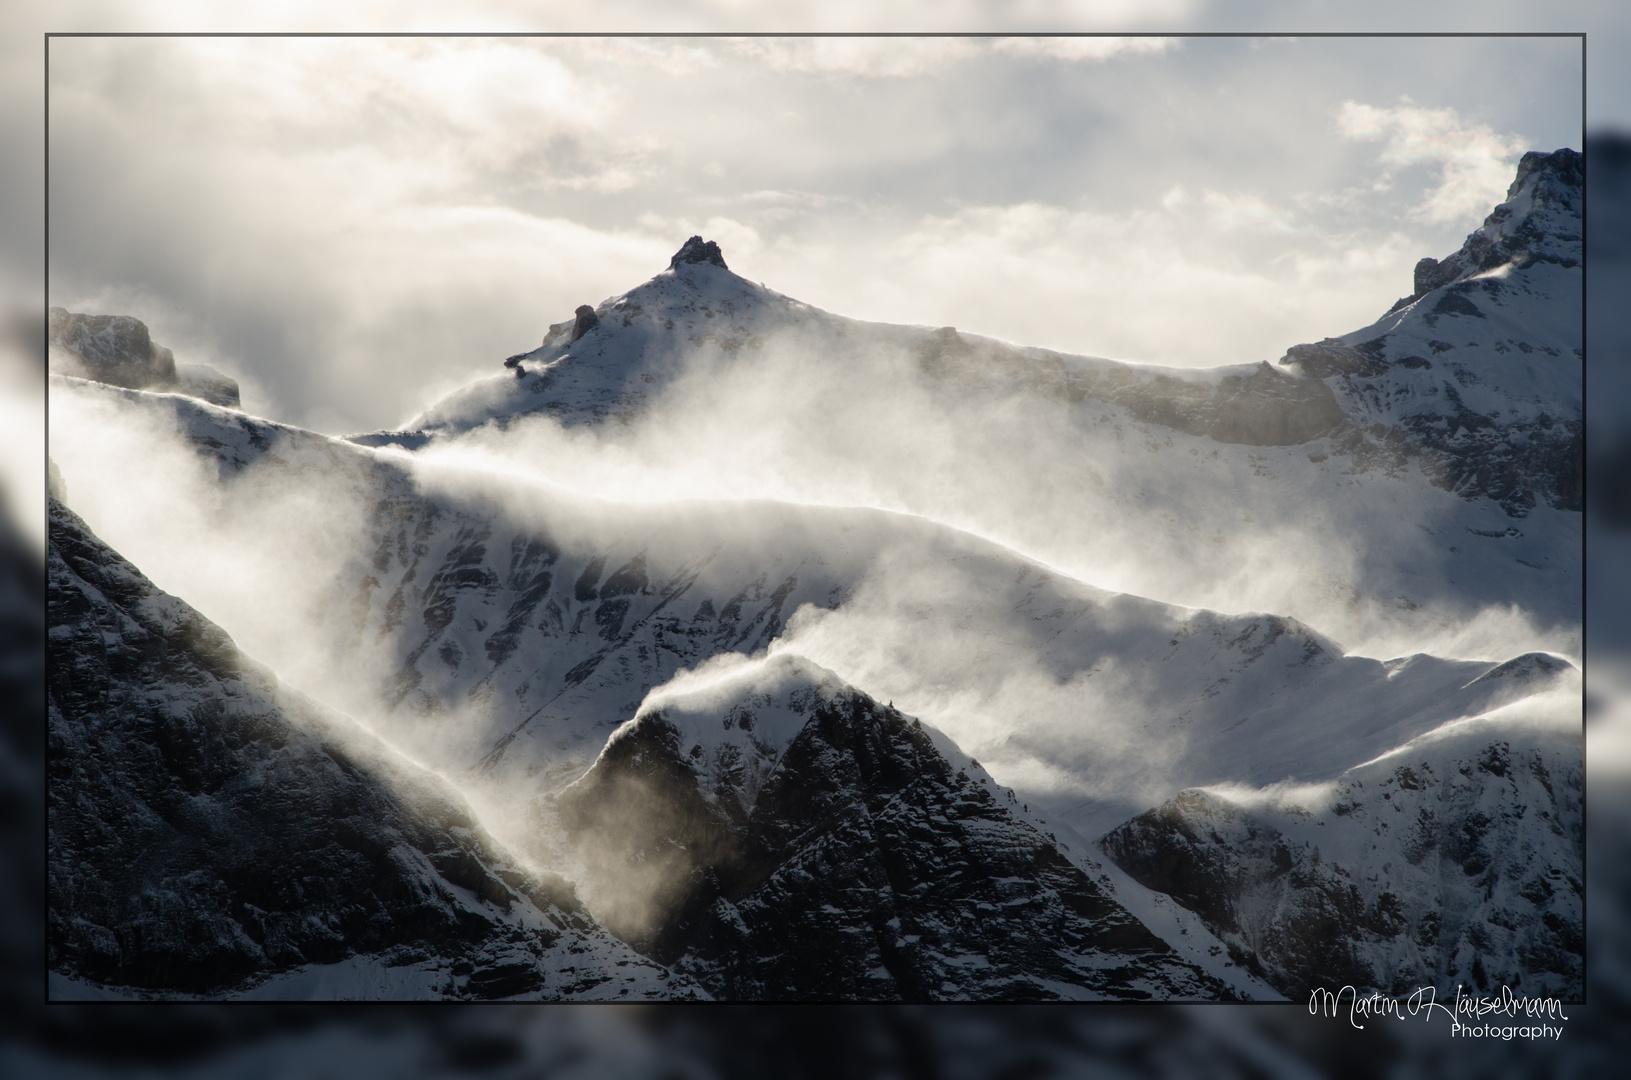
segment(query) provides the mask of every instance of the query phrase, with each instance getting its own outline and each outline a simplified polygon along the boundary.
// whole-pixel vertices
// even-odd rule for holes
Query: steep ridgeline
[[[817,355],[892,348],[910,356],[928,381],[957,392],[1021,388],[1058,401],[1111,403],[1133,420],[1223,442],[1273,448],[1326,440],[1358,470],[1393,470],[1416,459],[1433,483],[1469,498],[1490,498],[1515,518],[1542,504],[1573,511],[1580,508],[1582,325],[1582,157],[1576,150],[1525,154],[1506,198],[1459,250],[1444,260],[1424,259],[1416,266],[1414,291],[1369,327],[1315,344],[1292,346],[1277,368],[1266,363],[1200,371],[1156,368],[1020,347],[956,331],[856,322],[812,308],[729,272],[717,246],[693,236],[658,277],[552,327],[540,347],[505,361],[514,374],[473,384],[432,407],[394,440],[415,446],[426,438],[537,412],[576,424],[637,416],[700,354],[749,355],[791,331]],[[375,444],[393,439],[383,434],[360,437]]]
[[[662,702],[617,729],[588,773],[551,802],[555,819],[573,840],[587,896],[613,927],[654,957],[692,974],[716,997],[757,1000],[977,1000],[1231,999],[1231,987],[1176,955],[1062,854],[1055,839],[1021,818],[1019,801],[970,759],[920,725],[798,657],[783,654]]]
[[[1583,411],[1583,159],[1576,150],[1525,154],[1506,198],[1456,253],[1441,261],[1425,257],[1415,268],[1414,290],[1372,326],[1320,343],[1293,347],[1280,363],[1333,388],[1347,421],[1334,436],[1335,447],[1358,462],[1393,467],[1416,456],[1432,482],[1467,497],[1495,499],[1511,517],[1522,518],[1540,504],[1573,511],[1582,509]]]
[[[1509,676],[1499,661],[1458,661],[1417,654],[1384,662],[1352,655],[1295,620],[1266,615],[1228,616],[1109,593],[1046,570],[1006,549],[918,518],[881,512],[762,503],[598,508],[593,526],[580,526],[570,498],[518,516],[496,499],[467,490],[465,497],[408,491],[378,501],[366,532],[372,553],[365,572],[345,583],[356,669],[392,672],[380,690],[389,712],[428,719],[437,751],[494,779],[551,792],[580,774],[651,689],[721,653],[754,654],[791,635],[801,650],[876,698],[895,701],[1001,769],[1041,761],[1056,778],[1051,794],[1034,793],[1069,825],[1094,838],[1143,807],[1148,794],[1202,783],[1326,779],[1453,719],[1471,716],[1542,687]],[[995,735],[984,714],[1007,715],[1025,709],[1027,720]],[[1531,654],[1549,672],[1570,670],[1566,663]],[[1045,689],[1028,694],[1028,677]]]
[[[582,842],[563,847],[551,799],[596,764],[620,761],[608,739],[637,713],[636,733],[661,729],[646,695],[715,656],[791,646],[867,696],[923,718],[1014,784],[1022,823],[1035,807],[1072,849],[1103,834],[1179,790],[1200,785],[1325,781],[1456,719],[1477,716],[1569,676],[1569,666],[1537,653],[1503,665],[1412,655],[1385,662],[1351,655],[1294,619],[1181,608],[1089,587],[982,539],[908,514],[762,502],[618,506],[489,473],[380,453],[182,398],[65,381],[61,389],[166,418],[212,466],[222,511],[298,489],[302,500],[356,508],[333,558],[333,521],[280,513],[275,541],[240,537],[231,609],[259,612],[304,589],[314,597],[302,647],[283,657],[272,639],[255,649],[302,684],[322,687],[413,756],[465,777],[473,803],[534,820],[502,834],[541,864],[593,863]],[[588,908],[660,956],[680,948],[698,974],[729,994],[790,993],[733,973],[730,947],[710,945],[689,915],[673,925],[619,909],[603,868],[581,874]],[[833,712],[828,745],[858,748],[861,719],[898,734],[893,712]],[[781,813],[760,796],[730,843],[773,844]],[[958,804],[978,799],[900,736],[888,736],[889,752],[943,778],[939,792]],[[845,799],[878,808],[898,793],[887,776],[854,767]],[[929,994],[1006,993],[1006,983],[959,983],[948,968]],[[851,932],[882,942],[858,909],[832,902]],[[975,843],[980,829],[946,826],[932,845]],[[1041,863],[1026,888],[1064,890]],[[730,878],[731,904],[755,894],[747,878]],[[1078,972],[1071,993],[1111,989]],[[979,782],[948,741],[937,752]],[[763,859],[804,859],[791,840]],[[333,670],[297,671],[314,653]],[[820,770],[798,783],[837,784]],[[859,837],[832,817],[822,828]],[[175,542],[210,542],[208,529]],[[124,468],[101,458],[81,468]],[[677,749],[686,764],[697,737]]]
[[[1016,346],[954,329],[863,322],[828,313],[738,276],[728,269],[715,243],[693,236],[672,259],[668,269],[641,285],[550,327],[541,347],[506,359],[511,374],[478,381],[439,401],[402,431],[353,436],[361,444],[419,447],[431,440],[530,415],[548,415],[567,425],[631,420],[649,411],[682,374],[706,366],[724,369],[753,362],[764,349],[780,345],[819,358],[833,379],[869,378],[880,364],[900,363],[930,387],[955,397],[1021,392],[1072,405],[1087,400],[1114,405],[1131,418],[1230,443],[1277,446],[1302,443],[1337,430],[1345,417],[1330,389],[1322,382],[1261,364],[1223,368],[1200,374]]]
[[[1454,719],[1474,716],[1543,687],[1498,660],[1475,662],[1413,654],[1384,662],[1354,655],[1294,619],[1265,614],[1225,615],[1111,593],[1048,570],[998,545],[908,514],[770,503],[606,505],[473,472],[437,471],[334,440],[173,397],[130,395],[130,403],[168,412],[219,471],[223,492],[284,476],[327,501],[361,507],[346,533],[355,548],[336,564],[305,564],[313,601],[311,633],[322,633],[334,669],[302,676],[304,683],[353,689],[345,709],[377,719],[416,756],[547,794],[578,777],[653,688],[721,653],[755,654],[783,638],[803,608],[797,649],[877,699],[890,700],[945,732],[999,773],[1041,763],[1052,793],[1020,791],[1091,839],[1174,791],[1201,784],[1325,780]],[[268,553],[243,551],[285,574],[284,544],[309,553],[323,550],[327,525],[290,517],[282,544]],[[279,599],[277,574],[246,572],[234,580],[242,610],[255,611]],[[998,733],[983,716],[1027,716]]]
[[[1458,983],[1485,992],[1505,985],[1520,993],[1579,1000],[1584,987],[1582,744],[1578,726],[1554,725],[1548,729],[1481,719],[1406,745],[1394,753],[1345,773],[1332,784],[1294,793],[1262,793],[1252,801],[1204,790],[1188,790],[1106,835],[1101,848],[1134,878],[1194,911],[1229,945],[1230,954],[1294,1000],[1318,985],[1333,990],[1345,985],[1401,996],[1426,985],[1447,993]]]
[[[189,606],[161,592],[53,498],[50,507],[49,587],[48,944],[53,997],[493,998],[598,999],[695,995],[693,985],[629,951],[588,917],[565,880],[526,872],[493,845],[457,794],[356,725],[290,693]]]
[[[102,316],[68,312],[65,308],[51,307],[48,320],[50,370],[60,374],[87,378],[122,387],[186,394],[220,406],[236,408],[241,404],[238,382],[203,364],[176,364],[172,350],[152,341],[147,325],[132,316]]]

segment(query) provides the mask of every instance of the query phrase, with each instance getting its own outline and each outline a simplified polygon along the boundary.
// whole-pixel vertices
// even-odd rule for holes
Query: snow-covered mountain
[[[1583,410],[1583,162],[1579,152],[1526,153],[1506,198],[1456,253],[1441,261],[1424,257],[1415,267],[1413,291],[1373,325],[1317,344],[1294,346],[1282,363],[1300,373],[1326,381],[1335,392],[1347,421],[1336,442],[1345,454],[1389,468],[1417,455],[1431,481],[1469,498],[1495,499],[1511,518],[1524,518],[1540,504],[1577,512],[1582,508]]]
[[[1511,987],[1526,994],[1578,999],[1583,987],[1584,913],[1583,742],[1578,725],[1492,719],[1448,727],[1347,772],[1329,785],[1242,794],[1187,790],[1108,834],[1102,849],[1135,878],[1198,913],[1251,969],[1294,999],[1315,987],[1358,986],[1404,996],[1421,987]]]
[[[1505,201],[1444,261],[1424,257],[1415,268],[1414,291],[1369,327],[1315,344],[1293,346],[1279,363],[1191,372],[1155,369],[1010,346],[943,328],[892,327],[837,318],[730,273],[717,245],[692,236],[658,277],[551,327],[540,347],[504,361],[515,377],[496,376],[458,391],[411,422],[409,435],[446,436],[540,412],[574,424],[630,418],[650,409],[700,349],[751,358],[773,335],[799,329],[832,353],[884,346],[904,348],[931,380],[984,390],[1012,383],[1043,396],[1077,402],[1089,399],[1115,403],[1133,419],[1230,444],[1285,447],[1327,438],[1360,468],[1394,468],[1420,456],[1432,481],[1468,498],[1491,497],[1512,517],[1523,517],[1539,503],[1575,511],[1581,507],[1583,164],[1578,151],[1525,154]]]
[[[783,655],[663,697],[613,733],[589,772],[549,802],[580,861],[586,889],[609,898],[623,935],[654,957],[690,973],[718,996],[736,999],[1235,999],[1239,991],[1186,960],[1142,925],[1022,813],[1018,799],[948,741],[800,658]]]
[[[54,498],[50,502],[48,943],[53,997],[444,998],[606,999],[698,996],[694,984],[634,953],[595,924],[564,879],[534,874],[497,848],[454,791],[358,726],[293,693],[187,605],[156,589]]]
[[[1566,673],[1568,665],[1539,653],[1502,664],[1409,657],[1386,663],[1351,655],[1294,621],[1274,616],[1226,617],[1108,593],[1064,578],[987,542],[902,514],[761,504],[585,508],[574,498],[508,490],[479,475],[415,470],[410,462],[184,399],[79,387],[177,417],[228,487],[276,474],[368,496],[342,559],[316,576],[327,610],[310,624],[332,642],[331,669],[305,672],[316,686],[350,685],[346,702],[415,756],[472,774],[472,798],[526,808],[504,835],[546,866],[584,856],[582,843],[563,840],[554,797],[596,760],[654,689],[713,658],[776,649],[807,652],[879,698],[922,712],[1012,780],[1024,810],[1075,849],[1172,791],[1198,784],[1323,780],[1449,722],[1479,715]],[[1012,686],[1012,658],[1024,655],[1082,719],[1049,715]],[[268,583],[246,572],[240,601],[252,610]],[[579,877],[591,905],[611,894],[586,870]],[[634,940],[647,941],[656,929],[630,931],[609,906],[601,910]],[[732,994],[747,989],[715,971],[713,989]],[[1167,981],[1168,996],[1192,996],[1199,984]],[[760,764],[773,772],[792,728]],[[897,570],[906,565],[935,568],[927,580]],[[728,868],[708,863],[685,871],[716,875]],[[1019,716],[1020,723],[990,725],[991,716]]]
[[[717,247],[694,237],[653,280],[552,326],[542,346],[432,407],[405,431],[335,439],[180,396],[60,375],[53,380],[53,451],[96,528],[166,587],[195,603],[292,684],[365,721],[387,744],[456,778],[476,817],[525,863],[566,873],[605,926],[714,994],[736,997],[1268,997],[1344,971],[1376,987],[1472,970],[1565,989],[1578,983],[1578,863],[1578,748],[1558,732],[1569,725],[1579,618],[1578,416],[1578,155],[1527,156],[1508,200],[1453,258],[1419,268],[1417,290],[1371,329],[1288,352],[1285,362],[1199,372],[1158,369],[1008,345],[947,329],[860,323],[813,309],[731,273]],[[1391,814],[1408,802],[1432,823],[1384,828],[1371,787]],[[1412,789],[1376,770],[1403,753],[1422,782]],[[1491,825],[1510,785],[1535,812]]]
[[[824,312],[730,272],[719,250],[694,237],[654,279],[551,327],[540,347],[511,357],[508,372],[475,382],[430,407],[404,430],[355,437],[368,445],[433,446],[474,440],[514,457],[559,452],[560,439],[537,449],[523,435],[540,416],[564,426],[628,431],[650,449],[642,460],[679,489],[895,507],[995,538],[1095,584],[1192,606],[1287,613],[1375,656],[1393,655],[1428,642],[1470,656],[1514,635],[1574,656],[1580,651],[1581,156],[1563,150],[1525,156],[1507,199],[1452,257],[1420,265],[1413,295],[1369,328],[1291,349],[1279,361],[1202,370],[1161,368],[1018,346],[955,330],[861,322]]]

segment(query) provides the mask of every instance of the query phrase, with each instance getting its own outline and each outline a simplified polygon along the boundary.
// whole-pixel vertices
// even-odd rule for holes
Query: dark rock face
[[[728,269],[718,245],[715,241],[704,241],[700,235],[694,235],[687,240],[671,259],[669,268],[673,269],[683,264],[704,263],[716,266],[722,269]]]
[[[241,404],[239,387],[236,381],[206,365],[178,364],[176,390],[222,407],[239,408]]]
[[[599,324],[599,320],[593,308],[588,305],[580,305],[575,311],[575,319],[572,330],[571,342],[575,342]]]
[[[171,350],[153,343],[146,325],[133,317],[85,315],[54,306],[48,313],[49,344],[67,355],[66,361],[54,364],[52,369],[131,389],[148,389],[189,394],[215,404],[235,408],[240,404],[237,382],[204,365],[177,365]]]
[[[48,313],[50,343],[76,356],[85,364],[90,376],[104,382],[133,389],[172,384],[176,377],[175,363],[170,350],[155,346],[144,323],[130,316],[101,316],[72,313],[54,306]]]
[[[1326,811],[1281,807],[1247,808],[1205,791],[1186,791],[1106,835],[1101,848],[1136,879],[1199,914],[1249,968],[1294,999],[1321,985],[1331,989],[1346,985],[1400,995],[1421,986],[1511,986],[1517,991],[1578,998],[1582,987],[1583,935],[1581,782],[1578,761],[1533,750],[1520,753],[1498,740],[1467,756],[1439,762],[1417,760],[1348,779]]]
[[[591,771],[556,799],[561,819],[596,874],[646,874],[650,903],[626,911],[620,930],[650,955],[693,974],[716,996],[740,1000],[849,999],[879,1000],[1229,997],[1229,989],[1176,956],[1060,853],[1052,839],[1014,817],[995,787],[952,767],[917,723],[851,689],[809,701],[809,719],[756,792],[740,783],[746,760],[707,757],[659,712],[643,717],[611,744]]]
[[[584,914],[567,882],[530,875],[496,850],[457,796],[345,723],[279,689],[271,675],[240,654],[222,630],[155,588],[54,499],[50,506],[48,716],[49,968],[96,983],[163,992],[209,994],[233,990],[280,971],[367,955],[389,966],[426,966],[422,996],[571,995],[611,978],[588,965],[565,974],[551,954],[612,945]]]

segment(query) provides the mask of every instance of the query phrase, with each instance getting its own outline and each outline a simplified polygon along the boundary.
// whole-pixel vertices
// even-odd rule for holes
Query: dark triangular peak
[[[719,999],[1124,999],[1228,997],[1230,989],[1176,955],[1061,852],[1054,838],[1022,819],[1015,797],[949,744],[942,750],[926,727],[805,662],[783,654],[726,690],[716,684],[642,714],[617,732],[590,771],[554,801],[555,812],[588,876],[591,907],[647,954],[693,975]]]
[[[718,245],[715,241],[706,241],[699,235],[692,235],[682,246],[671,259],[668,269],[677,269],[681,264],[702,263],[710,264],[723,269],[728,269]]]
[[[434,775],[399,757],[360,726],[288,691],[191,607],[161,591],[54,498],[49,503],[48,862],[47,954],[54,994],[127,997],[227,996],[253,988],[297,997],[542,998],[687,996],[689,987],[612,939],[583,912],[568,881],[516,863],[487,835],[458,794]]]

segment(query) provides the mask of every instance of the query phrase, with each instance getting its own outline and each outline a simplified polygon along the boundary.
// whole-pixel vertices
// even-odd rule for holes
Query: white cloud
[[[1258,196],[1249,194],[1227,194],[1208,189],[1203,194],[1203,202],[1207,210],[1209,221],[1213,227],[1228,231],[1250,230],[1276,232],[1291,232],[1297,229],[1285,211],[1271,205]]]
[[[1410,267],[1421,252],[1409,238],[1394,232],[1323,233],[1288,229],[1284,217],[1256,198],[1228,199],[1210,192],[1199,222],[1171,191],[1151,208],[1101,212],[1035,202],[967,207],[921,218],[904,228],[869,220],[854,221],[819,244],[767,245],[756,257],[753,276],[807,302],[854,317],[892,322],[950,326],[1022,344],[1173,366],[1204,366],[1277,360],[1289,345],[1360,327],[1377,318],[1409,280]],[[1218,213],[1238,215],[1237,227],[1227,232],[1204,222]]]
[[[998,39],[994,44],[995,51],[1021,57],[1042,57],[1070,61],[1101,61],[1124,55],[1144,55],[1164,52],[1180,47],[1181,39],[1166,37],[1019,37]]]
[[[978,54],[982,48],[976,40],[965,38],[840,38],[753,38],[731,39],[729,45],[742,54],[757,59],[773,70],[873,78],[905,78],[922,76]]]
[[[1330,44],[1255,51],[1230,40],[1183,43],[1185,64],[1143,63],[1167,38],[318,40],[74,39],[53,43],[53,291],[58,302],[126,311],[148,319],[161,341],[268,391],[255,408],[330,431],[385,426],[418,409],[430,389],[477,373],[539,338],[547,324],[649,277],[692,232],[720,241],[732,268],[803,300],[858,318],[942,324],[1055,348],[1183,365],[1276,357],[1289,344],[1361,326],[1408,287],[1409,263],[1460,238],[1420,221],[1396,237],[1410,191],[1403,174],[1392,192],[1374,193],[1365,126],[1338,137],[1330,122],[1347,86],[1281,111],[1287,92],[1332,55]],[[1406,153],[1416,132],[1396,109],[1364,114],[1387,153]],[[1356,46],[1334,54],[1354,79],[1391,48]],[[1343,282],[1344,249],[1376,253]],[[1085,62],[1014,61],[1065,52]],[[1407,86],[1427,101],[1434,85]]]
[[[1528,147],[1520,135],[1499,133],[1487,124],[1465,120],[1453,107],[1423,108],[1407,101],[1395,107],[1379,107],[1347,100],[1337,112],[1337,132],[1349,139],[1382,142],[1381,162],[1400,167],[1426,163],[1437,167],[1438,183],[1412,212],[1417,219],[1433,224],[1482,217],[1492,205],[1502,200],[1513,175],[1516,158]],[[1390,182],[1393,172],[1388,171],[1378,183]]]

